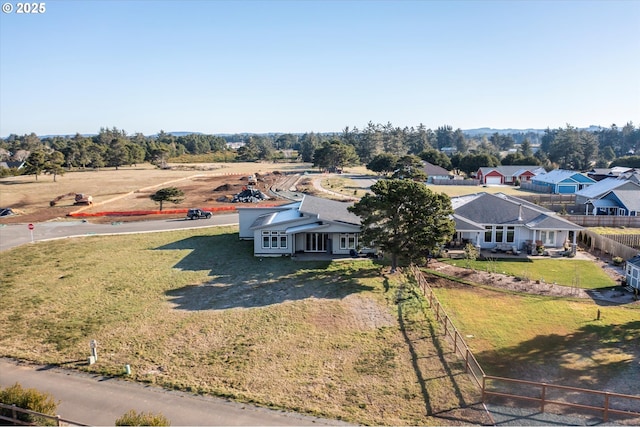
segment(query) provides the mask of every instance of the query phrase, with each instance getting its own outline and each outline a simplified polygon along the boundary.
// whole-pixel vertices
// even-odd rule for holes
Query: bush
[[[612,261],[615,266],[620,266],[624,263],[624,259],[620,257],[616,256],[617,257],[613,257]]]
[[[139,413],[132,409],[116,420],[115,425],[118,426],[171,426],[170,422],[163,414],[157,414],[141,412]]]
[[[26,409],[48,415],[55,416],[58,404],[50,394],[42,392],[32,388],[25,389],[18,383],[3,389],[0,388],[0,402],[9,405],[15,405],[20,408]],[[24,413],[16,412],[18,420],[28,423],[38,425],[56,425],[56,421],[52,419]],[[9,409],[0,409],[0,415],[7,417],[12,417],[12,411]]]

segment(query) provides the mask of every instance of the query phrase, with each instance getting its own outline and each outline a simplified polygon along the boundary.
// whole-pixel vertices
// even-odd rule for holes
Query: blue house
[[[636,188],[618,188],[610,191],[599,199],[591,200],[587,203],[587,214],[598,215],[634,216],[640,216],[640,185],[630,182],[627,184]],[[589,204],[594,208],[589,213]]]
[[[544,174],[538,175],[531,179],[531,183],[538,186],[550,188],[550,193],[555,194],[573,194],[595,183],[596,181],[579,172],[567,170],[557,169]]]

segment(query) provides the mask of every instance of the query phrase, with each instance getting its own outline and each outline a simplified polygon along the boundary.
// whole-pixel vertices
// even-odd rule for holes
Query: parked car
[[[212,214],[211,212],[207,211],[197,208],[193,208],[188,210],[187,215],[187,219],[203,219],[201,218],[207,219],[211,218]]]
[[[14,214],[14,212],[9,208],[0,208],[0,216],[9,216]]]

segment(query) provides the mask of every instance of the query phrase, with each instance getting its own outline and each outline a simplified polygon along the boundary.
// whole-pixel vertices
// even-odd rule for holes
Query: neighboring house
[[[358,250],[358,242],[361,222],[359,217],[346,209],[354,203],[346,203],[305,195],[301,201],[275,207],[245,207],[238,208],[239,216],[239,239],[254,240],[254,256],[290,256],[299,253],[324,253],[334,255],[347,255]]]
[[[626,280],[627,286],[630,286],[635,289],[640,289],[640,255],[638,255],[626,261]]]
[[[476,177],[481,185],[495,185],[499,184],[514,185],[518,183],[529,181],[534,177],[538,175],[546,172],[544,168],[538,166],[506,165],[508,166],[486,167],[481,167],[476,173]]]
[[[456,240],[471,243],[483,249],[492,249],[496,247],[515,247],[518,251],[530,249],[538,242],[548,248],[561,248],[568,244],[575,249],[577,233],[584,228],[560,217],[554,212],[519,198],[500,193],[492,194],[482,192],[465,196],[455,197],[451,199],[454,212],[453,218],[456,224]]]
[[[428,162],[423,162],[423,166],[422,170],[427,176],[427,183],[433,183],[434,180],[443,179],[452,179],[453,177],[450,171],[440,166],[432,164]]]
[[[544,174],[538,175],[531,179],[531,184],[548,188],[552,194],[573,194],[595,183],[596,181],[579,172],[568,170],[557,169]]]
[[[608,192],[598,199],[591,200],[586,203],[586,215],[603,215],[626,216],[640,216],[640,185],[630,182],[622,186]]]
[[[615,178],[606,178],[591,185],[575,193],[576,198],[575,203],[578,204],[585,204],[591,201],[602,197],[609,192],[615,189],[636,188],[640,188],[636,183],[625,179]]]
[[[587,172],[587,176],[588,176],[596,181],[600,181],[607,178],[616,178],[623,174],[633,171],[633,168],[623,167],[614,167],[612,168],[595,168]]]
[[[24,166],[25,162],[23,161],[4,161],[0,162],[0,168],[12,169],[12,168],[16,169],[20,169]]]

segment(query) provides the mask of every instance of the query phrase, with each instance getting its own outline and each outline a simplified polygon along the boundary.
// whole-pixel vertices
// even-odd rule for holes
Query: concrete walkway
[[[88,425],[115,425],[115,420],[131,409],[141,412],[161,413],[175,426],[276,426],[347,425],[341,422],[262,408],[221,399],[166,390],[153,386],[149,386],[123,380],[65,370],[54,367],[27,365],[7,359],[0,359],[0,386],[5,387],[19,383],[25,388],[34,388],[51,394],[59,403],[58,414],[64,419]]]

